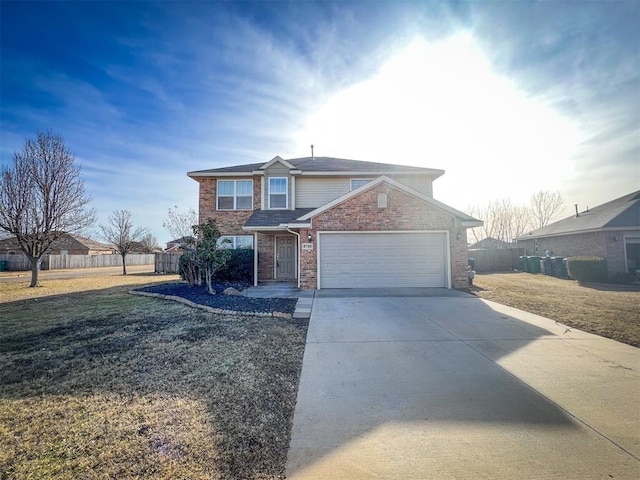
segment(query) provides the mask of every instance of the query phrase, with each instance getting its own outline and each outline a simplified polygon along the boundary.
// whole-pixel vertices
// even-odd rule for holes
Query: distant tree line
[[[468,208],[468,213],[474,217],[484,221],[484,226],[471,229],[469,241],[477,242],[485,238],[492,238],[511,243],[514,239],[523,235],[532,230],[544,227],[550,223],[562,210],[563,200],[560,192],[540,191],[531,196],[529,205],[516,205],[508,198],[498,199],[483,205],[475,205]]]

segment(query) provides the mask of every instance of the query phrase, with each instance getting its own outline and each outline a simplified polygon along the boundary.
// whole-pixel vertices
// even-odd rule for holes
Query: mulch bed
[[[235,313],[290,317],[294,311],[297,300],[285,298],[250,298],[243,296],[221,294],[226,288],[232,287],[239,291],[249,288],[249,284],[241,282],[233,282],[217,283],[212,286],[216,292],[214,296],[207,291],[206,285],[190,287],[187,283],[181,282],[179,283],[167,283],[145,287],[133,290],[132,293],[150,294],[171,300],[184,299],[188,305],[206,307],[205,309],[219,313]]]

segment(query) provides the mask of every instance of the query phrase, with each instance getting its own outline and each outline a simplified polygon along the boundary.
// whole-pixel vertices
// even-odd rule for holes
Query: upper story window
[[[350,182],[350,190],[354,190],[370,182],[372,180],[370,179],[351,179]]]
[[[269,209],[286,209],[288,206],[288,177],[269,177]]]
[[[253,180],[218,180],[217,185],[217,210],[253,210]]]

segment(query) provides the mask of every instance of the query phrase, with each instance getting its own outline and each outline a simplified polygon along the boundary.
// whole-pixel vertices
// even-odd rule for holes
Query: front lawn
[[[471,293],[483,298],[553,319],[563,324],[639,347],[640,343],[640,288],[631,286],[623,286],[604,284],[581,284],[576,281],[557,278],[540,274],[518,273],[497,273],[493,274],[477,274],[474,280],[474,286],[470,288]]]
[[[283,478],[304,346],[307,324],[280,318],[212,314],[172,302],[128,295],[128,286],[15,301],[0,303],[0,478],[74,479],[79,478],[229,479],[244,478]],[[11,297],[17,296],[12,284]]]

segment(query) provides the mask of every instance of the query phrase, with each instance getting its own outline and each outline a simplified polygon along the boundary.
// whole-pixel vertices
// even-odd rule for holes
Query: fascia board
[[[435,179],[441,176],[445,173],[444,170],[428,169],[420,171],[363,171],[302,171],[301,175],[304,176],[368,176],[366,177],[389,175],[411,175],[432,177]]]
[[[260,226],[250,227],[244,226],[243,225],[242,230],[247,231],[280,231],[284,228],[281,226]]]
[[[252,177],[254,174],[254,172],[188,172],[187,175],[192,178],[207,177]]]

